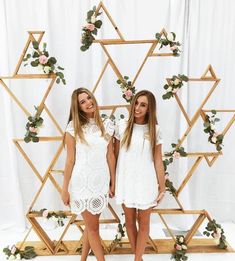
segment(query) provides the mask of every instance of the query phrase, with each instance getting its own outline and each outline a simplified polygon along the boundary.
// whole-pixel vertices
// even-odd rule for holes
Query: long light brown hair
[[[94,114],[94,118],[95,122],[101,131],[101,136],[104,136],[104,128],[99,112],[98,105],[96,99],[92,93],[87,89],[82,87],[77,89],[73,91],[71,98],[70,114],[69,115],[68,124],[71,120],[73,123],[74,133],[75,139],[79,138],[82,143],[87,143],[84,136],[83,129],[84,125],[85,125],[89,122],[89,118],[85,115],[87,114],[81,110],[80,105],[78,100],[78,96],[83,93],[85,93],[91,97],[95,108]]]
[[[148,100],[148,108],[147,112],[145,116],[145,121],[148,125],[149,136],[152,154],[154,160],[156,141],[156,126],[157,122],[156,111],[156,100],[154,96],[150,91],[146,90],[142,90],[137,93],[136,94],[133,99],[131,105],[129,117],[127,124],[121,144],[122,146],[126,147],[127,151],[130,146],[131,140],[132,138],[133,128],[135,121],[134,115],[135,111],[135,107],[137,100],[140,96],[146,96]]]

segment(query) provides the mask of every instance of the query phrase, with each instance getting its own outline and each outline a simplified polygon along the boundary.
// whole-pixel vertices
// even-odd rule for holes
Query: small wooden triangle
[[[210,65],[209,64],[207,68],[201,77],[201,79],[212,79],[217,80],[217,77],[214,71],[212,66]]]
[[[161,53],[155,52],[155,51],[159,44],[158,40],[155,41],[157,42],[155,42],[151,52],[149,56],[174,56],[172,52],[166,53]],[[162,36],[167,39],[167,33],[164,27],[159,34],[161,35],[159,36]]]
[[[219,155],[215,156],[211,156],[213,157],[205,156],[204,157],[209,167],[211,167],[214,163],[218,157]]]

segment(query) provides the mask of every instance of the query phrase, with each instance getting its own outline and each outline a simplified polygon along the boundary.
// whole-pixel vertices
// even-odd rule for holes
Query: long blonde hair
[[[71,120],[73,123],[74,133],[75,139],[79,138],[82,143],[87,143],[84,136],[83,129],[84,125],[86,125],[89,121],[89,117],[88,119],[86,115],[80,108],[79,102],[78,100],[78,96],[83,93],[85,93],[91,97],[93,101],[93,103],[95,107],[94,118],[95,122],[101,131],[101,136],[104,136],[104,132],[105,132],[103,124],[100,116],[97,102],[93,94],[87,89],[82,87],[77,89],[73,91],[71,98],[70,114],[69,115],[68,124]]]
[[[148,100],[148,109],[145,117],[145,121],[148,125],[149,135],[152,154],[154,160],[156,141],[156,126],[157,122],[156,111],[156,100],[154,96],[150,91],[146,90],[142,90],[137,93],[136,94],[133,99],[131,105],[130,111],[129,118],[127,122],[127,126],[125,130],[121,145],[122,146],[126,147],[127,151],[129,149],[132,137],[134,122],[135,124],[134,119],[135,107],[137,100],[140,96],[146,96]]]

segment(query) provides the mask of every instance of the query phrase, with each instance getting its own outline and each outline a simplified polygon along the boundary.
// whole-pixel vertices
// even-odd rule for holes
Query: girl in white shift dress
[[[62,199],[65,205],[70,205],[72,213],[81,214],[84,220],[86,227],[83,236],[83,243],[81,260],[86,260],[88,254],[91,247],[97,259],[103,261],[104,257],[99,235],[99,216],[108,203],[109,194],[112,198],[114,194],[115,172],[115,158],[113,150],[112,136],[114,131],[113,123],[109,119],[102,123],[99,113],[98,107],[95,98],[91,92],[84,88],[79,88],[72,93],[71,106],[69,120],[65,135],[65,141],[67,152],[67,156],[64,174],[64,179],[62,191]]]
[[[162,141],[160,132],[156,117],[156,102],[153,94],[146,89],[137,93],[134,97],[132,101],[130,113],[128,121],[122,120],[118,123],[115,132],[115,153],[118,158],[116,173],[116,187],[115,192],[117,204],[122,204],[125,214],[125,219],[127,231],[132,250],[135,255],[135,261],[140,261],[144,253],[146,242],[148,241],[151,209],[161,201],[165,193],[165,179],[161,148]],[[137,229],[136,220],[138,220],[138,231]]]

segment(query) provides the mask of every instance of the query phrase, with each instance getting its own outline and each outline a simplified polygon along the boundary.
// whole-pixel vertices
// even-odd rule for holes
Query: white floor
[[[10,246],[23,239],[26,232],[22,233],[17,233],[9,230],[0,231],[0,261],[7,260],[2,252],[3,247]],[[235,261],[235,253],[218,254],[218,253],[209,254],[205,253],[187,254],[188,258],[188,261]],[[224,229],[227,240],[233,249],[235,249],[235,223],[225,223],[221,225]],[[80,260],[80,255],[74,256],[39,256],[34,259],[36,261],[76,261]],[[144,256],[144,261],[155,261],[157,260],[162,261],[166,261],[171,260],[171,254],[149,254]],[[126,261],[133,260],[133,255],[109,255],[105,257],[107,261],[120,261],[118,260]],[[104,238],[108,235],[113,237],[116,233],[114,229],[106,229],[101,231],[102,238]],[[163,233],[162,228],[155,224],[156,228],[150,230],[159,231],[155,234],[157,238],[164,238],[165,234]],[[73,229],[68,232],[68,239],[72,236],[73,239],[79,238],[77,230]],[[37,236],[33,233],[31,233],[27,241],[37,240]],[[89,256],[87,260],[90,261],[94,261],[97,259],[93,256]],[[56,230],[52,230],[47,232],[53,236]]]

